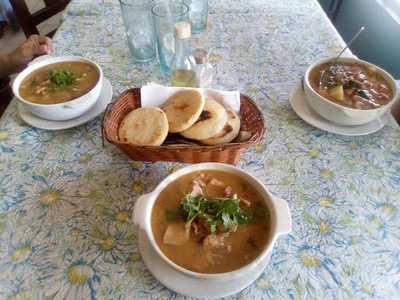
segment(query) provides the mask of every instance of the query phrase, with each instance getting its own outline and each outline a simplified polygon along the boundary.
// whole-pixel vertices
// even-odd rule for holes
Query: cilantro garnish
[[[239,224],[248,224],[252,217],[250,213],[240,208],[239,204],[240,200],[235,196],[231,198],[216,197],[194,196],[187,194],[182,201],[180,208],[181,213],[186,219],[186,226],[190,227],[191,223],[197,218],[201,219],[209,226],[212,233],[216,232],[218,226],[222,224],[227,232],[228,231],[235,230]]]
[[[52,84],[55,89],[63,89],[74,84],[76,80],[76,76],[71,72],[63,69],[54,69],[49,72],[49,78]]]

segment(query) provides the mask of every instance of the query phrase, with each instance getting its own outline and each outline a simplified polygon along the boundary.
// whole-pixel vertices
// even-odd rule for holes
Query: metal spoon
[[[340,52],[334,59],[333,61],[336,62],[341,56],[352,44],[360,35],[364,30],[366,26],[362,26],[351,39],[349,42]],[[319,86],[321,86],[326,73],[326,70],[323,70],[321,75],[320,77]],[[304,92],[304,87],[303,82],[304,84],[304,77],[303,75],[301,79],[302,81],[302,88]]]
[[[333,60],[333,62],[337,62],[337,61],[340,57],[352,44],[360,35],[364,30],[366,26],[362,26],[351,39],[349,42],[341,51]],[[322,71],[319,82],[319,86],[322,86],[323,81],[324,82],[327,72],[326,72],[327,70],[326,69]]]
[[[365,28],[365,26],[362,26],[352,38],[349,42],[336,57],[334,60],[335,61],[337,61],[340,57],[352,44],[359,36],[364,30]]]

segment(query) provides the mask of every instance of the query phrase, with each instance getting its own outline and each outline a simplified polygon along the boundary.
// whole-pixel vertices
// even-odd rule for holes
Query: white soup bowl
[[[318,61],[310,66],[306,71],[303,84],[307,102],[311,107],[314,110],[327,120],[340,125],[359,125],[368,123],[380,117],[389,110],[399,96],[396,82],[392,76],[389,73],[377,66],[368,62],[354,58],[344,58],[338,58],[338,62],[356,63],[364,66],[368,68],[372,68],[382,76],[393,92],[393,97],[388,103],[378,108],[365,110],[347,107],[336,103],[318,94],[312,87],[310,83],[310,74],[314,68],[318,67],[319,65],[333,61],[334,58],[331,58]]]
[[[98,64],[86,58],[73,56],[66,56],[56,57],[48,56],[31,64],[16,77],[12,86],[13,92],[16,98],[28,111],[37,116],[44,119],[56,121],[63,121],[72,119],[81,116],[93,107],[100,95],[103,83],[103,73]],[[21,84],[25,78],[35,71],[50,64],[60,63],[63,62],[85,62],[95,67],[99,74],[99,78],[96,84],[93,88],[83,95],[63,103],[51,104],[39,104],[28,101],[21,97],[19,90]]]
[[[231,165],[219,163],[200,163],[183,168],[173,173],[166,178],[157,186],[153,192],[140,196],[135,203],[133,218],[134,223],[139,230],[143,230],[147,237],[151,245],[159,256],[170,266],[180,272],[199,279],[208,279],[220,281],[236,279],[254,271],[256,266],[268,258],[278,237],[281,235],[290,233],[292,227],[290,210],[286,201],[273,196],[260,181],[248,173]],[[160,193],[165,189],[167,185],[176,180],[180,177],[190,173],[204,170],[217,170],[238,175],[242,178],[260,194],[270,213],[270,236],[268,241],[260,255],[246,265],[236,270],[223,273],[208,274],[195,272],[184,268],[178,265],[168,258],[160,249],[155,240],[151,226],[151,217],[153,207]]]

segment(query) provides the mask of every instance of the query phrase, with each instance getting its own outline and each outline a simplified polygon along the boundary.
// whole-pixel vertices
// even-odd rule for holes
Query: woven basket
[[[233,164],[237,163],[242,152],[250,145],[259,143],[263,138],[265,129],[263,115],[253,100],[246,96],[241,94],[241,109],[240,113],[241,123],[241,130],[247,131],[251,132],[251,138],[244,142],[235,142],[227,144],[211,146],[198,145],[179,144],[179,140],[183,140],[177,135],[169,135],[163,145],[159,146],[139,146],[124,142],[119,140],[118,133],[119,126],[124,117],[131,111],[141,106],[140,88],[133,88],[122,93],[116,101],[110,104],[107,108],[103,118],[102,129],[103,136],[111,143],[116,145],[124,151],[128,156],[134,160],[147,161],[176,161],[188,163],[211,162],[219,162]]]

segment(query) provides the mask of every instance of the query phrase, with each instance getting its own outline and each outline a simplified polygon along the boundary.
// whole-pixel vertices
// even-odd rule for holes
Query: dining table
[[[213,66],[213,87],[226,90],[239,90],[253,99],[264,113],[266,133],[261,143],[246,149],[237,166],[255,176],[275,195],[288,201],[292,216],[292,233],[279,238],[273,250],[269,263],[260,277],[243,291],[224,299],[400,299],[400,130],[393,118],[378,132],[364,136],[344,136],[326,132],[309,125],[296,115],[289,103],[289,96],[310,64],[320,59],[336,56],[345,44],[316,0],[210,0],[207,31],[193,37],[193,43],[208,49],[210,61]],[[163,286],[148,270],[141,257],[136,233],[132,220],[133,207],[138,196],[153,190],[162,179],[184,165],[177,162],[152,162],[134,161],[111,143],[102,144],[101,116],[75,128],[56,131],[38,129],[25,124],[19,117],[17,101],[13,100],[0,120],[0,299],[189,299]],[[168,78],[160,74],[158,62],[136,66],[131,60],[118,1],[110,0],[72,0],[64,13],[62,23],[54,38],[54,55],[84,56],[98,63],[113,86],[113,100],[125,90],[152,82],[168,85]]]

